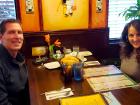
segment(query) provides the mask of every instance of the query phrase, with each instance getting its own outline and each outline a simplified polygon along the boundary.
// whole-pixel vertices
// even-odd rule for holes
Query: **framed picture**
[[[26,0],[26,13],[33,13],[34,11],[34,1],[32,0]]]

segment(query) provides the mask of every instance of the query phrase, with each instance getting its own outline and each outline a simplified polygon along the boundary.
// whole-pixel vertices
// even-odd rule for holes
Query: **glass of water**
[[[76,57],[78,55],[79,51],[79,46],[75,45],[74,47],[73,45],[73,52],[76,52]]]

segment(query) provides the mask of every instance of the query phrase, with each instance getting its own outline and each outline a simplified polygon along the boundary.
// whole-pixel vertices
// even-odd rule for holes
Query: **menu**
[[[107,105],[103,97],[99,94],[92,94],[94,95],[82,96],[77,97],[65,98],[61,99],[60,102],[61,105]]]
[[[108,75],[117,74],[121,74],[122,73],[116,66],[112,65],[108,65],[106,66],[94,67],[84,68],[84,75],[82,76],[86,77],[99,76]]]
[[[127,76],[123,74],[119,75],[113,75],[105,76],[95,77],[87,78],[87,80],[90,85],[95,92],[107,91],[117,89],[129,87],[131,87],[137,84],[135,83],[137,82],[135,82]]]
[[[110,92],[104,92],[106,93],[102,93],[102,94],[107,101],[109,105],[121,105],[121,104],[114,95]]]

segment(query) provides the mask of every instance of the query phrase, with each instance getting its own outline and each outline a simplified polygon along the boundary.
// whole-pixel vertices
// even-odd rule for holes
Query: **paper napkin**
[[[48,92],[45,92],[46,100],[53,100],[54,99],[66,97],[74,95],[73,90],[72,92],[71,88],[65,88],[67,89],[62,89],[58,91],[56,90]]]

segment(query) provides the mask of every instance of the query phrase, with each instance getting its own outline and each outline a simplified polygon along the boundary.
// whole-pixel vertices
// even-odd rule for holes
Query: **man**
[[[9,19],[2,21],[0,25],[0,64],[0,105],[29,105],[28,92],[28,82],[27,70],[24,59],[19,52],[22,46],[24,38],[23,39],[23,34],[21,26],[19,22],[20,21],[18,21],[14,19]]]

